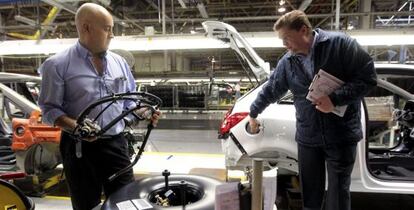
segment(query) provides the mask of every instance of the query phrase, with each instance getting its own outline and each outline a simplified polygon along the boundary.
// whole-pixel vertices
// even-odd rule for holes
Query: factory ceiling
[[[162,34],[202,33],[201,22],[207,20],[219,20],[232,24],[240,32],[271,31],[273,23],[281,14],[294,9],[302,9],[309,15],[312,25],[330,30],[335,28],[336,0],[194,0],[95,0],[91,1],[100,4],[108,9],[114,16],[115,26],[114,31],[116,35],[144,35],[147,27],[147,33]],[[0,31],[3,36],[1,40],[20,39],[65,38],[76,37],[76,30],[74,24],[74,15],[78,6],[87,1],[67,0],[5,0],[0,2]],[[386,28],[414,27],[410,14],[414,16],[414,1],[384,0],[340,0],[339,29]],[[370,22],[369,26],[363,26],[361,22],[364,17]]]
[[[313,26],[329,30],[352,30],[356,29],[373,30],[379,29],[396,30],[414,30],[414,0],[407,0],[311,0],[96,0],[88,1],[66,0],[1,0],[0,5],[0,40],[33,40],[77,37],[74,21],[75,12],[80,5],[86,2],[95,2],[105,7],[113,14],[115,23],[114,32],[115,36],[130,35],[137,35],[204,34],[201,22],[208,20],[217,20],[226,22],[232,25],[240,32],[249,32],[272,31],[272,27],[277,18],[285,13],[294,9],[303,10],[308,15]],[[241,71],[236,58],[229,50],[190,51],[178,52],[185,57],[190,59],[193,70],[199,70],[203,76],[211,64],[211,60],[215,57],[219,62],[218,68],[228,72],[228,68]],[[24,57],[14,56],[1,56],[1,67],[2,71],[29,73],[35,74],[38,67],[49,55],[33,55]],[[413,63],[414,59],[412,55],[414,51],[413,46],[391,46],[383,48],[371,47],[367,50],[376,60],[390,60],[390,56],[394,55],[392,59],[396,61],[403,52],[407,52],[407,60]],[[257,49],[260,56],[274,66],[285,50],[281,49]],[[141,52],[134,55],[139,56],[151,56],[160,52]],[[340,6],[339,14],[335,8],[338,2]]]

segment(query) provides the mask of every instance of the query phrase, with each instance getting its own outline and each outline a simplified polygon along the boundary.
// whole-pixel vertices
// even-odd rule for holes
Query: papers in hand
[[[344,84],[344,82],[336,77],[328,73],[321,69],[320,69],[313,79],[312,83],[310,84],[308,93],[306,97],[306,99],[311,100],[309,101],[314,102],[318,99],[323,96],[327,96],[340,87]],[[345,106],[336,106],[332,112],[333,113],[341,117],[343,117],[345,113],[347,106],[348,105],[343,105]]]

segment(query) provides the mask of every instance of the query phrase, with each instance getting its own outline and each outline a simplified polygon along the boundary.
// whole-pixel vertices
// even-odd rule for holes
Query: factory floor
[[[167,169],[173,174],[199,174],[212,177],[226,182],[226,177],[233,179],[244,179],[242,171],[233,171],[227,172],[225,169],[224,156],[221,149],[221,141],[217,139],[217,129],[219,125],[219,119],[212,120],[205,116],[194,123],[185,119],[178,119],[178,121],[172,122],[164,121],[158,128],[153,130],[146,148],[146,151],[136,166],[133,168],[136,180],[149,176],[160,175],[163,170]],[[352,210],[364,210],[368,209],[377,210],[410,210],[414,209],[414,196],[412,195],[352,193]],[[72,209],[70,199],[64,182],[58,188],[51,191],[42,197],[31,197],[34,201],[36,210],[61,210]],[[196,117],[201,115],[193,115]]]
[[[221,151],[221,142],[217,138],[217,130],[198,130],[168,129],[154,129],[146,147],[146,151],[134,168],[134,174],[137,179],[152,175],[161,175],[161,172],[167,169],[173,174],[203,174],[220,180],[225,181],[226,177],[226,173],[224,163],[224,156]],[[52,191],[43,197],[32,197],[36,206],[35,210],[62,210],[71,209],[71,203],[63,183],[58,190]],[[235,172],[233,176],[242,176],[241,172]]]

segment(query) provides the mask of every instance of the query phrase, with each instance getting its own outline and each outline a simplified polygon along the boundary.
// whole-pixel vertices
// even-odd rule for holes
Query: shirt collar
[[[317,45],[319,43],[327,41],[329,38],[329,36],[327,32],[322,30],[318,28],[317,28],[313,31],[318,34],[318,38],[316,39],[314,40],[316,40],[315,44]]]
[[[319,37],[319,33],[315,30],[313,32],[313,37],[314,35],[313,41],[311,47],[311,51],[312,51],[315,45],[316,41],[316,39],[317,41]]]
[[[85,58],[85,59],[91,56],[92,56],[88,49],[81,44],[79,40],[78,41],[76,45],[77,52],[79,53],[80,57]],[[105,52],[103,56],[105,58],[107,56],[107,52]]]
[[[86,59],[90,54],[88,49],[83,46],[80,42],[79,40],[76,45],[76,49],[77,51],[80,56],[81,57]]]

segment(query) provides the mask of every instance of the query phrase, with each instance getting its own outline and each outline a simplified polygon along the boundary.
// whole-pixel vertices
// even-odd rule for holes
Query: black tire
[[[144,199],[153,206],[152,210],[182,210],[182,206],[162,207],[150,202],[150,197],[153,192],[158,190],[164,188],[164,176],[158,176],[156,177],[151,177],[130,183],[111,195],[104,203],[101,209],[104,210],[117,209],[116,204],[120,202],[129,200],[138,199]],[[196,202],[186,205],[185,210],[214,210],[215,200],[215,187],[223,183],[219,181],[211,178],[201,176],[191,175],[170,175],[169,178],[169,183],[172,185],[176,184],[183,180],[187,182],[188,184],[197,188],[203,193],[201,199]]]
[[[0,146],[11,146],[12,144],[12,137],[7,135],[5,136],[0,135]]]

